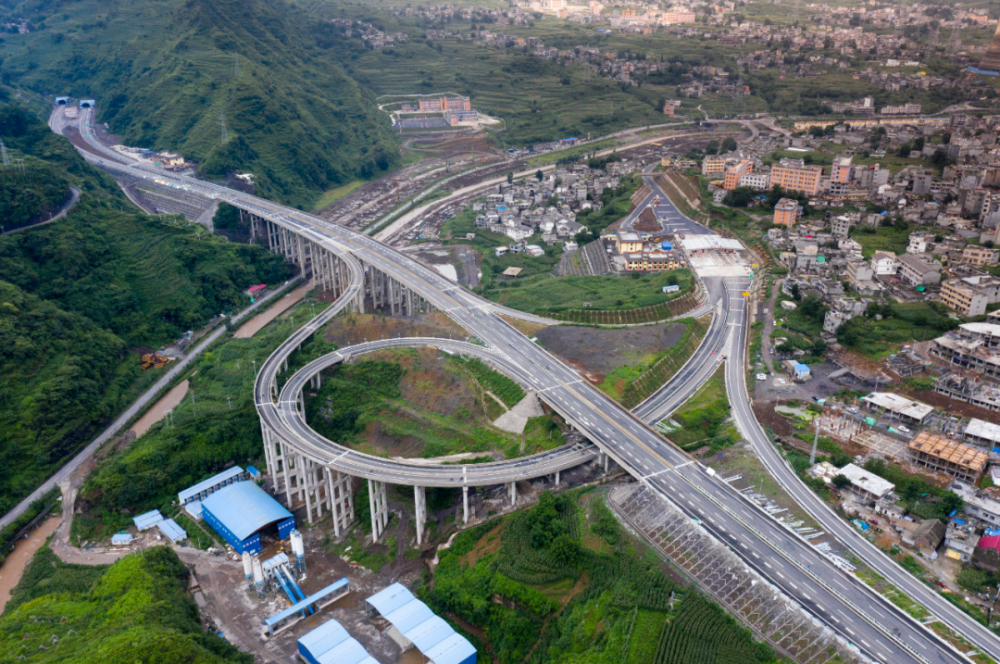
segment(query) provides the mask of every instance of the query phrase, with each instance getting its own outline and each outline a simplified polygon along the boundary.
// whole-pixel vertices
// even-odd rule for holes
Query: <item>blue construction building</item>
[[[285,539],[295,527],[294,516],[256,484],[252,482],[243,481],[225,486],[208,495],[201,503],[203,519],[241,555],[244,551],[255,554],[261,551],[260,532],[276,524],[279,539]]]

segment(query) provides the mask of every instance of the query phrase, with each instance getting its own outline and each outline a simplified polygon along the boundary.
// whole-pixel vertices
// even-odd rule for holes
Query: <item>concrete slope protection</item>
[[[269,238],[272,228],[313,244],[338,259],[349,278],[336,303],[285,342],[266,364],[258,377],[256,395],[267,442],[278,436],[279,442],[317,464],[335,467],[338,473],[384,472],[374,465],[364,470],[337,468],[339,452],[326,440],[323,461],[312,456],[319,453],[299,437],[302,432],[288,431],[279,413],[277,375],[291,353],[336,313],[347,307],[363,308],[364,295],[380,274],[420,296],[431,307],[445,312],[483,344],[504,357],[503,369],[530,381],[531,388],[615,462],[694,518],[773,584],[869,658],[881,662],[965,662],[969,660],[948,643],[879,596],[854,576],[844,573],[809,544],[753,506],[702,465],[694,461],[499,317],[494,304],[473,295],[429,268],[368,237],[326,222],[317,217],[233,190],[145,166],[84,153],[92,163],[112,171],[161,182],[227,202],[267,222]],[[745,301],[738,297],[739,306],[728,324],[737,332],[746,325]],[[447,481],[423,484],[450,486]],[[527,470],[521,478],[534,476]]]

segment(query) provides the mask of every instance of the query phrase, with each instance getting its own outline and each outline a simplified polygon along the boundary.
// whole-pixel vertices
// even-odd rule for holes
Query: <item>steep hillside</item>
[[[0,45],[2,80],[36,90],[98,99],[98,118],[131,145],[176,150],[200,164],[202,174],[219,178],[234,170],[254,173],[258,194],[300,206],[307,207],[326,189],[359,178],[373,177],[393,166],[398,158],[387,117],[378,111],[371,96],[342,70],[332,55],[315,45],[315,21],[281,0],[59,0],[43,3],[28,2],[16,8],[41,29],[26,35],[6,35]],[[229,141],[223,144],[220,116],[224,115]]]
[[[143,556],[129,556],[109,566],[94,567],[64,564],[45,546],[36,555],[6,607],[0,622],[0,659],[7,661],[111,664],[123,662],[214,664],[251,664],[254,657],[240,652],[224,639],[203,629],[195,603],[185,592],[189,572],[173,551],[166,547],[156,547],[146,550]]]
[[[241,290],[254,283],[283,281],[289,275],[280,258],[257,247],[228,243],[175,220],[164,221],[136,212],[108,176],[89,168],[66,139],[54,135],[36,117],[18,106],[0,103],[0,135],[12,157],[35,161],[41,166],[13,182],[29,190],[45,173],[57,173],[61,180],[81,190],[81,198],[65,220],[0,238],[0,469],[0,513],[5,513],[110,421],[143,389],[158,378],[159,371],[142,372],[132,346],[158,348],[187,330],[201,327],[213,316],[248,302]]]

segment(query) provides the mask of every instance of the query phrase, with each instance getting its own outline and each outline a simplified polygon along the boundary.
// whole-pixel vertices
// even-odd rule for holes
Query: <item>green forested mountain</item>
[[[69,565],[61,562],[47,547],[42,547],[36,555],[6,606],[0,622],[0,662],[133,664],[139,662],[150,664],[253,664],[253,655],[241,653],[224,639],[202,629],[196,604],[185,594],[188,569],[167,546],[147,549],[142,556],[130,556],[108,566]]]
[[[306,208],[326,189],[349,180],[377,175],[396,164],[397,155],[387,116],[378,111],[372,96],[343,71],[330,50],[316,46],[317,21],[282,0],[30,0],[11,9],[12,15],[28,17],[39,30],[25,35],[5,35],[0,46],[0,77],[4,82],[44,92],[98,99],[98,119],[123,136],[125,143],[151,148],[177,150],[200,164],[202,174],[219,178],[234,170],[254,173],[258,194]],[[220,117],[223,113],[230,141],[223,145]]]
[[[0,469],[0,513],[6,512],[120,412],[142,389],[156,380],[159,371],[142,372],[132,346],[155,348],[247,301],[240,291],[253,283],[282,281],[289,276],[281,258],[257,247],[229,243],[175,220],[163,221],[135,211],[109,177],[90,168],[67,140],[51,133],[43,122],[17,105],[0,104],[0,135],[12,156],[35,160],[43,167],[28,176],[22,186],[34,187],[42,173],[52,172],[82,191],[79,201],[65,220],[0,238]]]

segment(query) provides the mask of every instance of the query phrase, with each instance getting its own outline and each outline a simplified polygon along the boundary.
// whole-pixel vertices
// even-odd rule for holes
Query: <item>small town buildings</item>
[[[734,160],[729,162],[725,165],[723,188],[729,191],[736,189],[740,184],[741,179],[745,176],[753,173],[753,162],[749,160],[742,160],[736,161]]]
[[[966,426],[963,432],[962,437],[963,441],[975,445],[991,449],[996,447],[1000,447],[1000,424],[997,424],[974,418],[972,418]]]
[[[863,398],[863,406],[869,410],[890,415],[894,419],[909,424],[922,424],[930,414],[934,411],[933,407],[890,392],[872,392]]]

